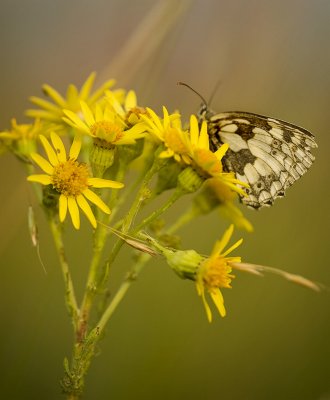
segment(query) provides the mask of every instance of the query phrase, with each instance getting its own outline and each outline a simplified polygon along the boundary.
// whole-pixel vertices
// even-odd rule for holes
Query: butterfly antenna
[[[207,106],[208,108],[208,103],[203,96],[189,85],[183,82],[177,82],[178,85],[180,85],[184,86],[188,88],[192,91],[199,96],[206,108]]]

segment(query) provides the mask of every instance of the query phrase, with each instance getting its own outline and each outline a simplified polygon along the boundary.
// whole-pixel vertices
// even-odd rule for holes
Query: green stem
[[[138,276],[144,267],[146,263],[151,257],[147,254],[141,254],[138,261],[136,262],[134,266],[128,274],[116,293],[112,300],[106,309],[96,326],[98,327],[100,335],[103,332],[107,323],[122,300],[126,294],[133,282],[135,282]]]
[[[121,239],[117,241],[100,275],[100,279],[98,279],[100,260],[105,241],[107,234],[107,228],[103,225],[98,225],[95,237],[94,253],[87,280],[85,292],[80,311],[79,326],[77,334],[78,341],[82,341],[85,335],[90,313],[95,296],[100,286],[103,286],[108,276],[110,267],[124,242]],[[162,162],[157,157],[146,175],[134,201],[123,223],[122,231],[127,232],[133,221],[143,202],[147,196],[148,188],[150,181],[154,175],[162,166]],[[117,178],[124,175],[124,167],[118,169]],[[112,203],[116,197],[112,197],[110,201]]]
[[[164,205],[153,212],[138,225],[133,229],[132,234],[136,234],[139,231],[144,227],[148,225],[160,216],[172,206],[181,196],[185,194],[180,188],[177,188],[172,195],[165,203]]]
[[[60,263],[65,285],[65,295],[66,305],[74,327],[76,333],[78,326],[78,319],[79,311],[74,290],[73,284],[68,264],[65,253],[64,245],[63,243],[61,229],[58,224],[50,215],[48,219],[56,248],[59,258]]]

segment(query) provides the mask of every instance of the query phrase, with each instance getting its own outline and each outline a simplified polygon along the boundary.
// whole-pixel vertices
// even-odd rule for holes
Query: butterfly
[[[249,188],[245,189],[246,195],[241,198],[242,202],[248,206],[257,209],[264,206],[271,206],[276,198],[283,197],[286,189],[307,172],[315,158],[311,153],[311,148],[317,147],[313,134],[307,130],[282,120],[248,112],[234,111],[216,113],[209,109],[207,103],[203,97],[188,85],[181,82],[178,83],[188,87],[200,96],[203,102],[198,114],[200,123],[205,120],[207,124],[211,150],[216,151],[223,143],[228,143],[229,147],[222,160],[224,172],[234,172],[237,179],[248,184]]]
[[[245,189],[247,196],[241,198],[242,202],[248,206],[257,209],[264,206],[271,206],[275,199],[284,196],[286,189],[307,172],[315,158],[310,152],[311,148],[317,147],[313,134],[305,129],[281,120],[253,113],[236,111],[216,114],[208,110],[203,114],[208,124],[208,131],[210,138],[210,147],[213,152],[224,143],[229,143],[229,148],[222,160],[224,170],[228,172],[234,172],[237,179],[250,185]]]

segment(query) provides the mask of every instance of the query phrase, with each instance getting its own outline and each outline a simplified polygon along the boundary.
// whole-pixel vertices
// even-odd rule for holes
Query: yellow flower
[[[197,195],[193,201],[193,206],[195,207],[195,211],[201,214],[206,214],[216,208],[218,208],[221,214],[228,219],[233,222],[236,227],[251,232],[253,231],[253,226],[244,216],[242,212],[234,203],[238,196],[236,192],[233,191],[216,178],[209,178],[205,183],[202,192]]]
[[[196,286],[198,294],[202,297],[203,302],[209,322],[212,322],[212,315],[211,310],[206,300],[205,294],[205,290],[208,292],[220,314],[223,317],[227,314],[224,306],[224,300],[220,288],[231,288],[231,280],[235,277],[231,275],[232,269],[229,262],[241,262],[241,257],[226,257],[243,242],[243,238],[238,241],[228,249],[224,251],[233,233],[234,226],[231,225],[220,240],[216,242],[211,254],[209,258],[205,259],[201,264],[196,279]]]
[[[81,107],[83,115],[83,120],[70,110],[64,110],[65,117],[62,119],[77,130],[90,136],[94,139],[94,142],[105,148],[111,148],[117,145],[135,144],[137,139],[143,138],[146,127],[144,123],[138,123],[130,128],[126,124],[119,114],[109,107],[101,108],[101,105],[96,105],[94,113],[91,109],[85,102],[81,102]]]
[[[37,118],[53,123],[63,125],[63,109],[67,109],[76,113],[80,111],[80,102],[84,101],[91,106],[93,105],[104,95],[105,91],[115,84],[115,80],[109,80],[93,93],[91,91],[97,74],[93,71],[89,76],[79,91],[75,85],[71,84],[68,86],[66,96],[65,98],[51,86],[47,85],[43,85],[42,89],[46,96],[47,96],[53,101],[48,101],[34,96],[29,99],[34,104],[41,108],[39,109],[31,109],[26,111],[26,115],[30,117]]]
[[[77,160],[81,147],[81,140],[79,136],[76,136],[70,149],[68,158],[63,142],[56,133],[51,133],[51,138],[52,146],[44,136],[40,134],[40,139],[48,158],[48,160],[36,153],[32,153],[31,156],[34,161],[46,174],[30,175],[27,179],[32,182],[37,182],[43,185],[51,185],[59,194],[59,218],[62,223],[65,220],[68,209],[75,229],[80,229],[80,221],[79,208],[82,210],[94,228],[96,228],[96,219],[87,200],[99,207],[105,213],[110,214],[110,210],[106,204],[90,189],[91,187],[100,188],[114,188],[118,189],[123,187],[123,183],[109,180],[90,177],[88,167],[85,163],[81,163]]]
[[[199,128],[197,119],[195,115],[192,115],[190,119],[190,138],[192,150],[190,156],[192,160],[192,166],[196,169],[198,173],[206,179],[212,178],[216,178],[220,184],[224,185],[243,196],[247,194],[239,186],[249,187],[247,184],[236,179],[234,173],[224,173],[221,161],[229,146],[228,144],[224,144],[214,153],[210,150],[209,143],[209,137],[207,131],[207,125],[205,121],[202,122],[201,128]]]
[[[137,106],[137,99],[135,91],[131,90],[130,89],[121,103],[118,98],[113,91],[106,91],[106,99],[108,103],[119,116],[126,122],[128,126],[132,126],[136,124],[141,121],[141,115],[147,114],[147,110],[145,108]]]
[[[40,120],[36,120],[33,124],[17,124],[16,119],[11,119],[11,130],[0,132],[0,139],[2,139],[5,145],[18,156],[23,158],[28,156],[35,151],[36,147],[36,140],[41,132],[42,126]]]
[[[184,132],[181,127],[181,123],[179,114],[174,114],[170,115],[165,107],[163,107],[163,112],[164,118],[160,119],[154,111],[147,107],[147,115],[143,115],[141,116],[148,126],[148,130],[155,139],[156,141],[164,143],[166,150],[162,151],[159,156],[161,158],[169,158],[173,157],[177,162],[183,162],[186,164],[190,164],[190,159],[189,155],[191,151],[189,139],[187,132]]]

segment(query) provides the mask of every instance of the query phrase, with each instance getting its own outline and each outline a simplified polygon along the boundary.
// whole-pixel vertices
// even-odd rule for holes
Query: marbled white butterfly
[[[229,143],[229,148],[222,160],[224,171],[229,172],[234,172],[238,180],[249,183],[250,189],[245,189],[248,197],[242,197],[242,202],[248,206],[257,209],[264,206],[271,206],[275,199],[284,196],[285,190],[303,175],[312,164],[315,158],[309,150],[317,147],[313,134],[305,129],[281,120],[253,113],[236,111],[224,112],[217,114],[209,109],[206,100],[187,85],[185,84],[202,98],[203,103],[198,114],[200,122],[206,119],[210,138],[210,147],[213,152],[224,143]]]

